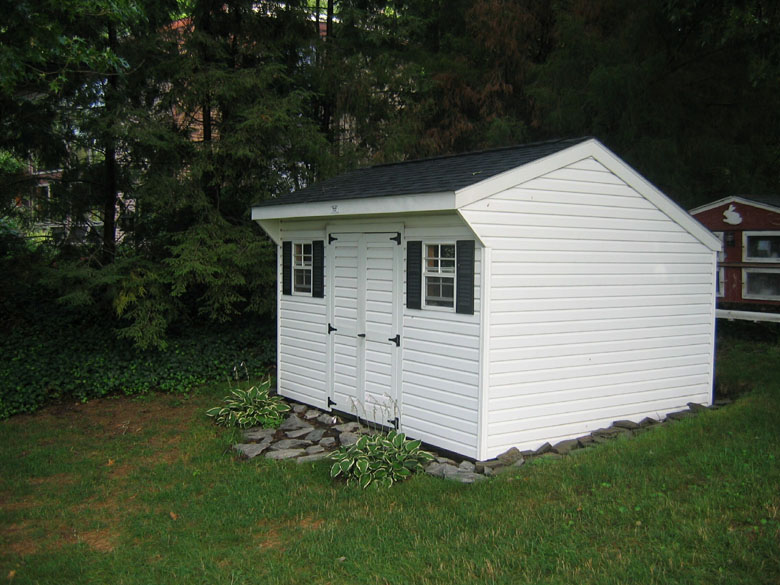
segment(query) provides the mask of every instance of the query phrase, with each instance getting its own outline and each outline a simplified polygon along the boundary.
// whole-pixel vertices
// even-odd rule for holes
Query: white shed
[[[721,241],[595,139],[585,137],[359,169],[252,207],[252,216],[278,245],[278,391],[284,396],[324,409],[350,413],[400,430],[437,447],[484,461],[514,446],[522,450],[579,436],[622,419],[659,418],[692,402],[709,404],[712,399],[717,252]]]

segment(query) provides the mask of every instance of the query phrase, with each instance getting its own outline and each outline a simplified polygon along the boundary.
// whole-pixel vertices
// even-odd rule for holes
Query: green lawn
[[[120,398],[53,406],[34,416],[22,416],[0,423],[0,579],[15,583],[142,584],[349,583],[640,583],[777,584],[780,578],[780,346],[731,340],[720,344],[719,381],[731,388],[754,387],[730,406],[627,440],[620,440],[558,460],[543,461],[476,485],[461,485],[422,475],[387,490],[349,488],[328,478],[328,463],[306,464],[237,460],[229,451],[230,433],[212,425],[202,413],[221,398],[225,389],[204,389],[186,398],[160,395],[139,399]]]

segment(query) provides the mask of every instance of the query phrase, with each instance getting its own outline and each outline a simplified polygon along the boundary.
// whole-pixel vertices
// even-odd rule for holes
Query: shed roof
[[[589,136],[572,139],[561,139],[490,150],[379,165],[359,169],[319,182],[300,190],[258,203],[254,207],[274,205],[305,203],[430,193],[453,192],[499,174],[558,152],[589,139]]]

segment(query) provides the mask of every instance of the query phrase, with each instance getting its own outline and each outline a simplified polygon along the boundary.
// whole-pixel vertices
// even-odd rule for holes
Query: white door
[[[395,232],[357,233],[334,233],[330,234],[328,247],[329,265],[333,267],[330,280],[329,327],[331,346],[331,406],[338,410],[355,414],[366,420],[388,426],[396,424],[399,415],[398,392],[398,374],[400,354],[400,268],[401,256],[400,235]]]

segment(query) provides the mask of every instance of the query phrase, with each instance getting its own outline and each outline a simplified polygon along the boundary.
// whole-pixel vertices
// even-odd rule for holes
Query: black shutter
[[[456,276],[456,313],[474,314],[474,274],[475,244],[473,240],[467,240],[465,241],[457,241],[456,246],[456,257],[457,261]]]
[[[312,250],[313,254],[312,263],[312,296],[315,297],[320,298],[324,297],[324,240],[316,240],[312,242]]]
[[[412,309],[421,309],[422,276],[422,241],[407,241],[406,287],[406,307]]]
[[[286,240],[282,245],[282,295],[292,295],[292,242]]]

